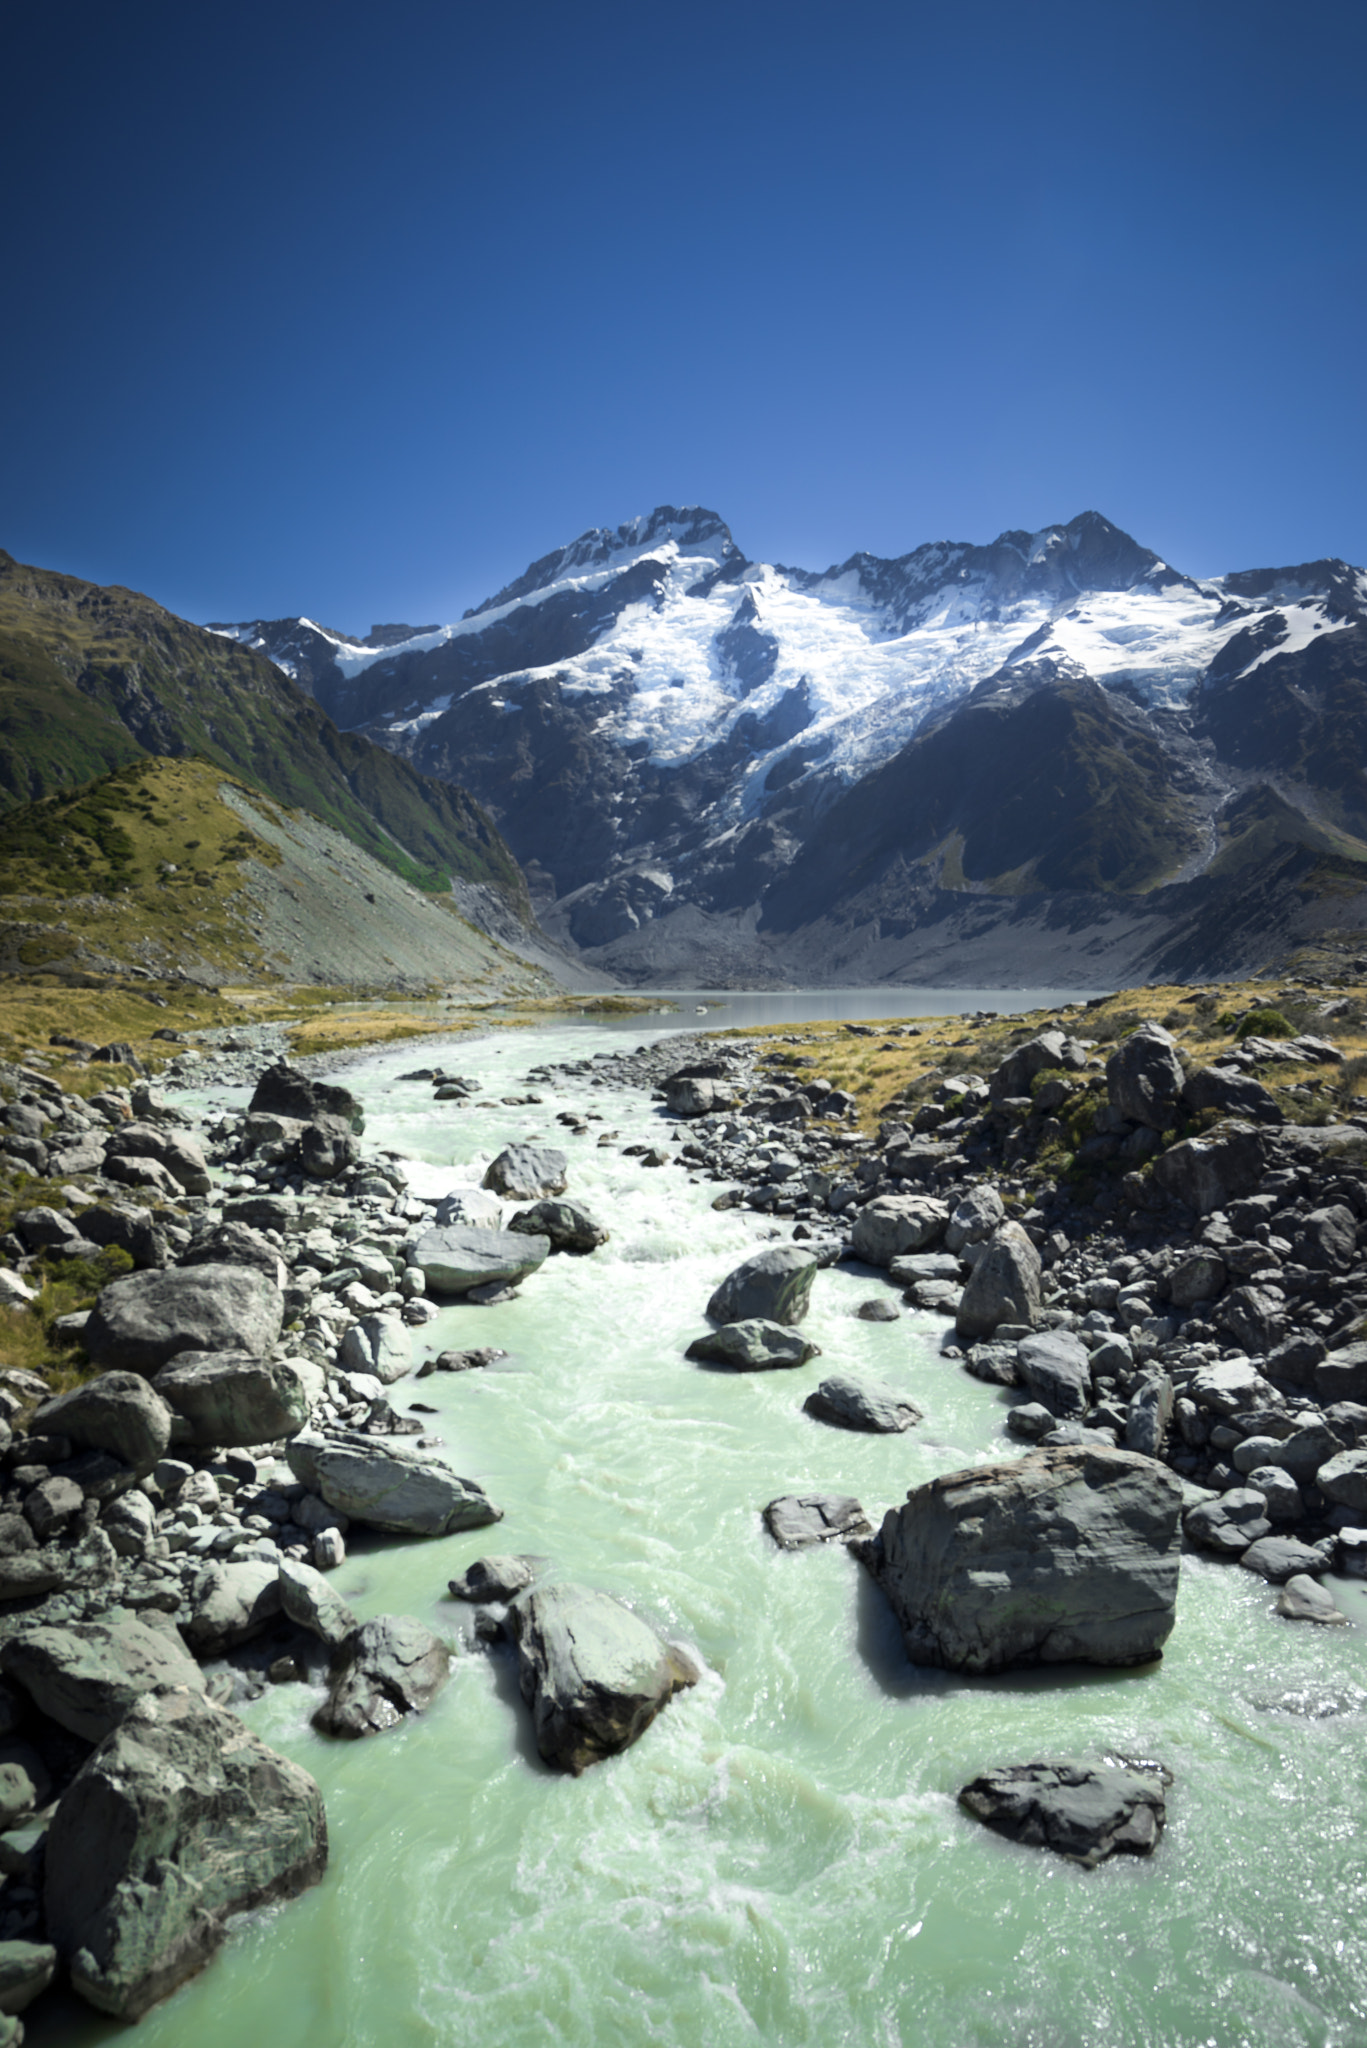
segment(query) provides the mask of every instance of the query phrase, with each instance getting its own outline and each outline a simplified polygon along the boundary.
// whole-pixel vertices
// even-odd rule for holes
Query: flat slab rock
[[[495,1523],[503,1514],[473,1480],[461,1478],[436,1457],[392,1439],[368,1437],[357,1432],[337,1431],[325,1436],[311,1431],[298,1434],[287,1443],[286,1457],[294,1476],[329,1506],[368,1526],[394,1535],[439,1536]]]
[[[861,1381],[842,1375],[833,1375],[823,1380],[804,1402],[804,1411],[817,1419],[841,1428],[870,1433],[902,1433],[922,1420],[922,1413],[916,1404],[892,1387],[878,1381]]]
[[[676,1692],[696,1683],[701,1673],[692,1659],[614,1597],[594,1589],[562,1584],[521,1593],[509,1608],[509,1622],[517,1647],[520,1691],[531,1709],[537,1746],[543,1761],[576,1774],[633,1744]]]
[[[684,1356],[691,1361],[723,1363],[741,1372],[799,1368],[821,1353],[817,1345],[794,1329],[776,1321],[757,1316],[726,1323],[696,1339],[688,1347]]]
[[[773,1539],[782,1549],[797,1549],[830,1542],[846,1543],[872,1535],[872,1527],[859,1501],[854,1497],[830,1493],[813,1492],[800,1495],[780,1496],[763,1509],[763,1519]]]
[[[959,1803],[984,1824],[1015,1841],[1052,1850],[1091,1869],[1114,1853],[1152,1855],[1166,1821],[1165,1791],[1173,1775],[1160,1764],[1109,1758],[1095,1760],[1068,1758],[997,1767],[982,1774],[960,1790]]]

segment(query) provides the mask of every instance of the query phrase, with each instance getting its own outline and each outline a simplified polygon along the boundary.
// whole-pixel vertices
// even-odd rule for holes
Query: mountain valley
[[[1147,974],[1204,975],[1249,971],[1280,944],[1361,919],[1367,868],[1367,574],[1337,560],[1194,580],[1093,512],[1036,533],[1006,532],[988,546],[938,542],[891,561],[859,553],[820,574],[748,560],[715,512],[666,506],[616,529],[595,529],[548,556],[453,625],[376,627],[362,642],[300,618],[210,628],[273,662],[342,726],[479,800],[523,866],[541,926],[596,974],[642,985],[1024,980],[1040,972],[1100,985]]]

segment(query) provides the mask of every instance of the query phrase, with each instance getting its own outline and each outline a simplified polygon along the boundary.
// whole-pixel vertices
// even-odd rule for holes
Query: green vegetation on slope
[[[423,777],[402,761],[356,736],[343,733],[263,656],[175,617],[144,596],[19,564],[0,549],[0,811],[48,795],[142,755],[198,756],[286,806],[310,811],[412,883],[431,892],[447,890],[452,878],[493,885],[524,918],[531,910],[518,865],[485,812],[459,788]]]

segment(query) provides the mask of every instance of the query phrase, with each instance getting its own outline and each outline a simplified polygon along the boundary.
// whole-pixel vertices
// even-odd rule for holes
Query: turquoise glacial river
[[[973,1682],[909,1666],[883,1602],[843,1551],[780,1554],[762,1530],[758,1509],[776,1494],[818,1485],[857,1493],[872,1517],[935,1474],[1021,1449],[1003,1434],[1005,1398],[938,1356],[939,1322],[912,1312],[889,1326],[857,1321],[854,1310],[881,1283],[848,1269],[818,1274],[809,1326],[825,1357],[798,1371],[748,1377],[699,1368],[683,1359],[713,1285],[774,1226],[746,1211],[712,1212],[714,1187],[560,1133],[558,1108],[597,1109],[624,1144],[660,1130],[650,1103],[579,1082],[527,1109],[441,1106],[399,1073],[441,1059],[495,1095],[514,1093],[530,1065],[622,1044],[621,1033],[571,1025],[400,1048],[346,1074],[369,1110],[368,1141],[404,1151],[420,1193],[472,1181],[506,1141],[538,1135],[571,1151],[571,1189],[613,1233],[592,1259],[553,1258],[510,1305],[445,1310],[414,1349],[498,1343],[511,1354],[502,1368],[398,1384],[395,1405],[429,1400],[455,1468],[480,1480],[506,1511],[499,1527],[424,1544],[357,1540],[334,1581],[361,1613],[410,1612],[455,1642],[469,1613],[445,1597],[451,1575],[489,1549],[543,1553],[554,1572],[614,1592],[696,1647],[707,1669],[627,1753],[572,1781],[542,1767],[507,1663],[465,1648],[432,1712],[360,1745],[326,1742],[308,1726],[317,1697],[298,1685],[276,1688],[246,1711],[254,1728],[316,1775],[326,1795],[333,1855],[324,1883],[301,1899],[241,1920],[215,1964],[139,2024],[137,2048],[646,2048],[761,2043],[888,2048],[1362,2048],[1367,2042],[1367,1869],[1362,1830],[1367,1684],[1363,1626],[1326,1631],[1276,1620],[1270,1590],[1237,1567],[1184,1562],[1177,1625],[1162,1663],[1139,1673],[1024,1674]],[[1120,1858],[1092,1873],[993,1836],[959,1812],[956,1790],[985,1766],[1085,1747],[1162,1758],[1174,1773],[1167,1832],[1151,1861]],[[926,1416],[907,1437],[863,1437],[823,1427],[800,1411],[806,1391],[835,1366],[903,1386]],[[107,2043],[119,2030],[64,2008],[30,2027],[32,2042]]]

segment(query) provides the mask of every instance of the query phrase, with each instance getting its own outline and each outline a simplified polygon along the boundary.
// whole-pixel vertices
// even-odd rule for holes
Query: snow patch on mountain
[[[1302,651],[1319,635],[1344,630],[1354,624],[1354,620],[1332,616],[1323,603],[1311,601],[1273,609],[1254,618],[1249,623],[1279,632],[1239,673],[1235,680],[1248,676],[1269,660]]]

